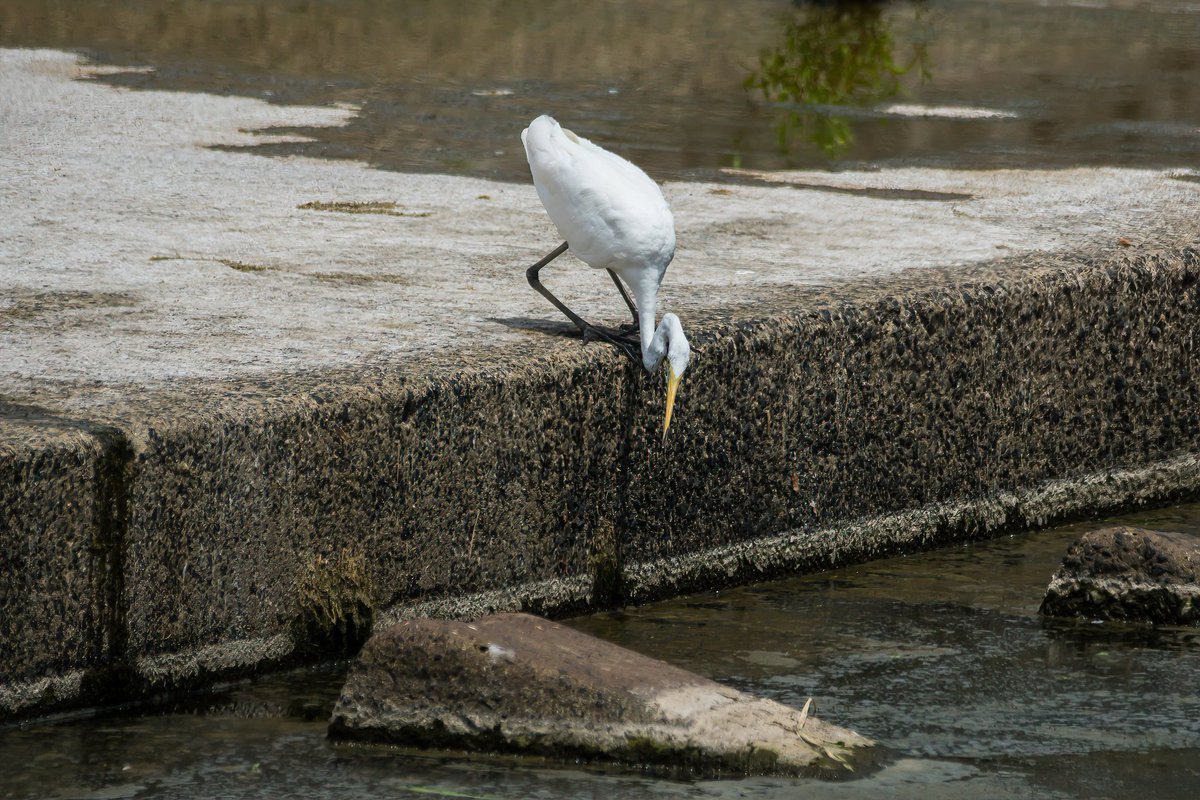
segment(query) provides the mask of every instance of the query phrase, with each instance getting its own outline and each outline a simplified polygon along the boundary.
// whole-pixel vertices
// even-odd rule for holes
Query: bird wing
[[[563,128],[551,118],[543,115],[532,122],[522,135],[536,189],[547,212],[572,251],[585,262],[596,268],[644,268],[651,265],[663,270],[673,254],[675,242],[673,217],[658,185],[640,169],[628,161]]]

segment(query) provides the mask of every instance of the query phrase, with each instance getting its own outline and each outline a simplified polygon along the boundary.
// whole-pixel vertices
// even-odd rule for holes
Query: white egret
[[[668,363],[668,381],[663,434],[669,429],[677,389],[690,359],[690,346],[677,316],[668,312],[655,328],[657,293],[675,250],[675,233],[672,213],[658,185],[637,166],[560,126],[553,118],[542,114],[521,133],[537,194],[565,242],[527,270],[528,282],[578,326],[586,339],[594,337],[610,342],[638,362],[632,343],[619,333],[615,335],[595,327],[570,310],[541,284],[537,275],[541,269],[568,249],[591,267],[608,271],[633,315],[640,341],[640,363],[651,374],[665,358]],[[633,292],[632,301],[621,282]]]

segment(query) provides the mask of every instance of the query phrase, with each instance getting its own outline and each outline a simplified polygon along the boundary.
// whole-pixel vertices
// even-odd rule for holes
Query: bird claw
[[[629,337],[624,335],[610,333],[594,326],[588,325],[582,332],[582,337],[585,344],[595,341],[602,341],[610,344],[637,363],[641,364],[640,351],[640,344]]]

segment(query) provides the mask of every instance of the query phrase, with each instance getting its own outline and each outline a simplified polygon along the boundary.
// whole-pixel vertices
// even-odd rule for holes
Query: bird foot
[[[615,334],[588,324],[582,331],[582,337],[585,344],[595,341],[603,341],[613,346],[636,363],[641,364],[640,343],[625,335],[619,333]]]

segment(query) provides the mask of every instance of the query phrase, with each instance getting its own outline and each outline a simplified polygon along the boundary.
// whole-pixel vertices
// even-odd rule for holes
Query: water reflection
[[[798,54],[802,45],[858,75],[857,101],[883,96],[898,81],[906,102],[925,108],[989,107],[1006,114],[977,120],[933,115],[891,116],[884,125],[859,106],[845,105],[826,115],[851,120],[853,137],[830,122],[814,132],[836,152],[839,167],[857,164],[1003,168],[1079,166],[1191,167],[1200,162],[1200,10],[1195,3],[1078,3],[1065,0],[928,0],[920,6],[900,1],[846,14],[832,8],[772,0],[658,0],[654,3],[620,0],[582,4],[561,0],[405,0],[160,0],[6,0],[0,4],[0,46],[75,48],[104,63],[154,68],[101,79],[134,89],[204,91],[254,96],[273,103],[351,103],[362,110],[346,128],[305,130],[315,142],[259,145],[253,152],[358,159],[388,170],[445,172],[528,182],[517,132],[537,113],[551,112],[589,137],[630,157],[657,178],[713,178],[721,167],[794,169],[830,166],[826,149],[805,142],[816,122],[799,121],[792,134],[799,147],[779,148],[779,108],[751,100],[743,83],[764,51]],[[829,51],[821,35],[850,35],[850,56]],[[811,88],[800,84],[801,103],[821,103]],[[921,71],[932,63],[937,80],[921,82]],[[840,86],[829,77],[829,98]]]
[[[745,87],[784,107],[776,127],[779,146],[785,151],[798,136],[812,143],[831,159],[840,156],[854,143],[850,120],[836,112],[838,107],[870,105],[896,96],[901,90],[900,77],[915,70],[923,81],[931,78],[927,46],[924,40],[909,41],[910,53],[902,64],[897,55],[899,48],[891,21],[882,13],[886,0],[816,0],[798,5],[802,8],[784,24],[783,43],[761,53],[758,68],[745,80]]]

